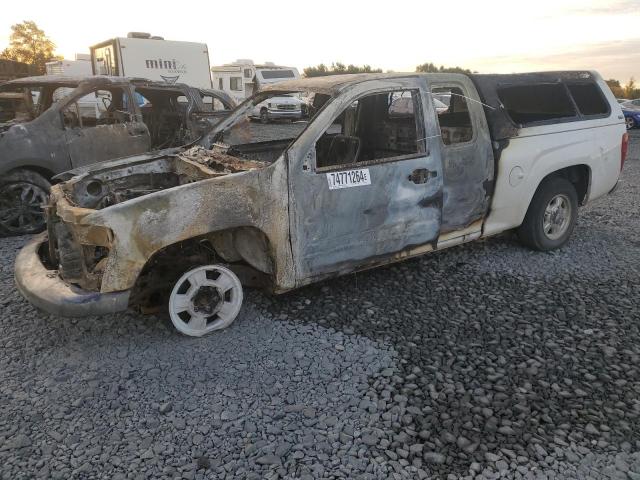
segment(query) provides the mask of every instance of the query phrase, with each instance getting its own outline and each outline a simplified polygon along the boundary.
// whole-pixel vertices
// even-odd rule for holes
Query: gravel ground
[[[640,219],[640,133],[634,132],[631,152],[619,191],[582,209],[573,241],[559,252],[544,254],[523,249],[509,234],[391,266],[338,279],[275,298],[251,291],[240,318],[227,330],[199,340],[177,335],[166,319],[130,313],[75,320],[58,318],[36,311],[13,289],[13,260],[26,238],[0,239],[0,304],[3,308],[0,365],[0,477],[6,479],[33,478],[455,478],[601,478],[640,479]]]

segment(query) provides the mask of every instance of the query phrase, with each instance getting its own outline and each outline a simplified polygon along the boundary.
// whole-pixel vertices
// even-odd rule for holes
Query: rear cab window
[[[500,101],[507,114],[514,123],[523,126],[528,126],[585,120],[596,117],[608,116],[611,110],[599,86],[593,82],[568,82],[522,84],[501,86],[497,91]]]

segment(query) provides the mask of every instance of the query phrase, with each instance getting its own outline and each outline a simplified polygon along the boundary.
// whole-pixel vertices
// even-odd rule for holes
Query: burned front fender
[[[263,233],[274,267],[272,274],[277,285],[294,286],[288,237],[288,199],[285,164],[283,158],[264,168],[196,179],[190,183],[188,175],[196,175],[195,169],[200,167],[193,162],[174,156],[138,165],[126,164],[99,172],[92,172],[73,179],[60,187],[56,187],[56,216],[69,227],[79,242],[92,244],[107,243],[108,253],[101,274],[100,291],[104,293],[131,289],[148,260],[156,253],[171,245],[187,240],[230,230],[251,228]],[[90,204],[90,192],[105,188],[104,183],[120,175],[131,177],[138,175],[143,179],[160,173],[179,176],[180,185],[164,188],[104,207]],[[84,206],[74,205],[67,199],[71,195],[77,198],[82,194]]]

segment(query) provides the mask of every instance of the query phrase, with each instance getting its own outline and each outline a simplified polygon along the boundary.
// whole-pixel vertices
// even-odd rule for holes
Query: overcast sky
[[[163,36],[167,39],[203,42],[208,43],[212,66],[227,63],[239,58],[250,58],[257,62],[269,61],[302,69],[307,66],[338,61],[345,63],[364,64],[395,71],[414,71],[416,65],[425,62],[470,68],[485,73],[503,73],[547,69],[597,69],[607,78],[616,78],[625,83],[631,75],[640,81],[640,0],[536,0],[528,2],[495,0],[434,2],[405,0],[354,2],[343,0],[302,1],[284,0],[201,2],[187,0],[172,3],[111,0],[102,2],[34,0],[24,3],[12,1],[11,8],[5,8],[0,19],[0,49],[8,44],[11,24],[33,19],[56,44],[58,53],[72,60],[75,53],[87,53],[90,45],[133,31],[141,31]]]

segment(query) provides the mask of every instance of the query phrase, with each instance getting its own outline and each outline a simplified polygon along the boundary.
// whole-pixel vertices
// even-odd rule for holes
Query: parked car
[[[250,115],[252,119],[258,119],[263,123],[267,123],[274,120],[298,120],[302,119],[305,111],[306,103],[295,95],[284,95],[270,98],[253,107]]]
[[[579,207],[614,190],[625,159],[628,139],[619,106],[600,74],[585,71],[506,75],[418,74],[365,74],[294,80],[271,86],[246,101],[194,145],[107,162],[66,173],[62,183],[54,186],[47,212],[48,232],[36,237],[17,256],[15,276],[19,290],[31,303],[52,313],[71,316],[103,314],[168,299],[169,314],[175,327],[184,334],[198,336],[226,327],[236,318],[243,302],[243,285],[260,286],[278,294],[332,277],[398,261],[515,229],[524,245],[543,252],[565,246],[574,229]],[[300,92],[313,92],[318,111],[308,120],[278,126],[250,123],[256,105]],[[448,109],[438,115],[431,95],[444,91],[452,93]],[[390,109],[397,98],[409,98],[413,108],[397,115]]]
[[[162,82],[106,76],[84,77],[41,76],[18,79],[0,85],[0,100],[2,121],[0,125],[0,234],[23,234],[41,231],[45,224],[41,205],[46,203],[52,179],[57,174],[75,167],[159,149],[187,144],[194,141],[227,114],[236,105],[226,93],[209,90],[198,90],[183,84],[168,85]],[[211,98],[215,99],[217,111],[210,110]]]
[[[635,128],[640,128],[640,108],[636,108],[627,106],[626,104],[621,104],[622,110],[625,119],[626,127],[629,130]]]
[[[623,107],[634,108],[639,108],[640,110],[640,98],[636,99],[630,100],[625,100],[622,104]]]

